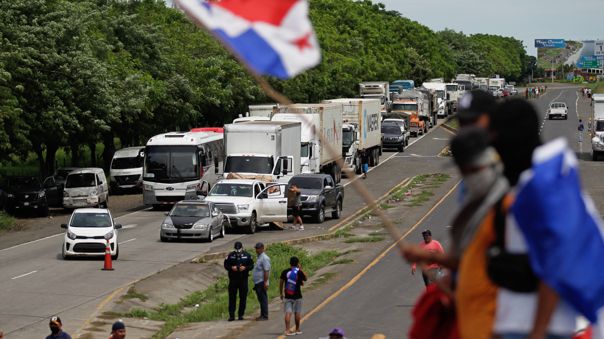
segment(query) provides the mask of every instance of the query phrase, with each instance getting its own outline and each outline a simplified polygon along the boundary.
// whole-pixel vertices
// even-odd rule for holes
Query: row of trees
[[[31,152],[36,153],[41,173],[53,171],[57,149],[63,148],[69,153],[73,166],[82,162],[82,151],[87,147],[93,156],[90,162],[96,165],[95,150],[99,142],[104,145],[102,166],[108,164],[115,149],[115,138],[119,139],[122,146],[143,144],[149,136],[171,130],[186,130],[194,126],[221,125],[246,110],[249,104],[267,102],[267,98],[238,62],[208,34],[194,26],[177,10],[165,7],[163,1],[74,0],[0,0],[0,162],[24,160]],[[496,73],[512,79],[521,79],[530,62],[521,43],[516,39],[490,35],[466,35],[451,31],[435,32],[371,1],[311,0],[311,17],[323,51],[323,61],[318,67],[287,81],[269,79],[273,86],[296,102],[316,102],[326,98],[356,96],[358,81],[369,80],[413,79],[419,82],[434,77],[450,78],[456,73],[473,73],[487,76]]]

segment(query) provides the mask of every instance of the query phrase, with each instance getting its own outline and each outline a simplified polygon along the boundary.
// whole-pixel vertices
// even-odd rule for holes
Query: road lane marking
[[[124,225],[123,224],[122,229],[130,229],[134,228],[138,226],[138,224],[130,224],[126,225]]]
[[[345,291],[351,287],[372,268],[376,265],[396,246],[412,232],[440,206],[457,188],[460,184],[460,180],[415,224],[397,240],[394,242],[374,259],[360,272],[356,275],[348,282],[313,309],[304,315],[304,316],[301,320],[302,323],[309,319],[313,315],[318,312],[340,295]],[[284,338],[283,335],[278,338]]]
[[[92,319],[96,317],[99,312],[104,308],[106,304],[112,300],[119,293],[127,286],[128,286],[134,283],[139,280],[134,280],[123,286],[117,289],[110,294],[101,301],[97,306],[94,312],[93,313],[84,323],[77,331],[75,337],[79,337],[79,335],[90,323]]]
[[[117,243],[120,245],[130,242],[137,240],[135,239],[137,238],[133,238],[122,242]]]
[[[38,271],[36,270],[29,272],[12,278],[10,279],[13,280],[18,279],[35,273]]]

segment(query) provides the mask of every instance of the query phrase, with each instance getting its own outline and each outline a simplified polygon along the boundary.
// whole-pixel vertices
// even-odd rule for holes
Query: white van
[[[110,167],[110,187],[113,193],[114,192],[121,189],[138,189],[142,188],[142,178],[144,158],[144,146],[138,146],[136,147],[131,147],[118,150],[114,153]]]
[[[106,208],[108,203],[108,183],[103,169],[99,168],[84,168],[75,170],[68,174],[63,193],[63,204],[65,208],[97,207],[102,206]]]

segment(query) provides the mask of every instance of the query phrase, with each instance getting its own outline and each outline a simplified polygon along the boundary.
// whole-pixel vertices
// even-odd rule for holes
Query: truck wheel
[[[342,200],[339,199],[336,204],[335,209],[332,213],[332,218],[335,219],[340,219],[341,215],[342,205]]]
[[[593,151],[592,154],[592,160],[594,161],[598,161],[598,156],[599,154],[595,151]]]
[[[380,154],[381,156],[379,149],[376,149],[375,151],[376,157],[375,166],[378,166],[380,162]]]
[[[112,261],[113,260],[117,260],[119,256],[119,247],[117,243],[116,244],[116,251],[115,255],[111,256]]]
[[[257,219],[256,212],[253,212],[250,219],[250,224],[248,227],[247,232],[250,234],[254,234],[256,230],[257,224]]]
[[[404,142],[401,146],[400,144],[398,148],[397,148],[399,152],[404,152],[404,147],[405,149]]]
[[[168,239],[170,238],[166,237],[160,235],[160,241],[163,242],[167,242],[170,240]]]
[[[360,158],[357,157],[355,161],[355,174],[361,174],[362,171]]]
[[[321,205],[315,216],[315,222],[318,223],[323,223],[325,219],[325,206],[326,205],[322,204]]]

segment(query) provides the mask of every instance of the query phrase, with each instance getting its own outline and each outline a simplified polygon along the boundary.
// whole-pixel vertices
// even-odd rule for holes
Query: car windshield
[[[68,174],[72,172],[74,170],[59,169],[56,171],[55,178],[56,179],[60,180],[64,180],[66,179]]]
[[[411,103],[396,103],[392,105],[392,110],[397,111],[395,110],[413,111],[417,111],[418,107],[417,104]]]
[[[225,173],[248,173],[271,174],[273,170],[274,165],[272,157],[262,157],[240,156],[228,156],[226,160]]]
[[[41,188],[41,184],[38,178],[34,177],[17,177],[9,179],[9,184],[8,186],[15,188],[30,188],[37,189]]]
[[[456,91],[458,90],[458,86],[456,85],[446,85],[447,92],[448,91]]]
[[[210,211],[208,205],[204,204],[177,204],[170,213],[170,216],[177,217],[210,217]]]
[[[253,197],[253,189],[251,184],[246,184],[224,183],[219,183],[214,186],[210,192],[208,196],[222,196],[245,197]]]
[[[604,121],[597,121],[595,126],[596,130],[596,131],[601,132],[599,131],[604,131]]]
[[[72,218],[70,226],[73,227],[112,227],[111,217],[106,213],[75,213]]]
[[[168,182],[175,182],[192,181],[201,177],[197,154],[197,146],[146,146],[144,161],[145,167],[144,172],[146,181],[170,183]]]
[[[67,176],[67,179],[65,184],[65,188],[89,187],[93,187],[96,185],[95,178],[95,173],[80,173],[78,174],[71,174]]]
[[[391,125],[384,126],[383,124],[382,129],[382,133],[385,134],[390,134],[401,135],[401,130],[399,126]]]
[[[111,168],[114,169],[120,169],[139,168],[143,167],[143,157],[135,156],[137,157],[115,158],[114,158],[111,164]]]
[[[550,107],[551,108],[565,108],[566,106],[566,104],[564,103],[552,103]]]
[[[343,131],[342,138],[342,142],[344,147],[347,147],[351,145],[352,144],[354,140],[354,136],[356,132],[352,130],[348,130],[350,131]]]
[[[322,189],[322,184],[323,180],[322,178],[304,177],[293,177],[289,182],[290,186],[294,184],[296,184],[299,188],[304,189]]]

